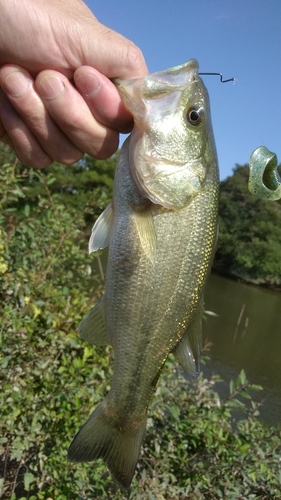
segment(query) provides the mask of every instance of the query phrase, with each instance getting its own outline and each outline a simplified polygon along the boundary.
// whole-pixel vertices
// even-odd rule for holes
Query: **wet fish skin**
[[[135,126],[131,135],[123,145],[116,171],[112,204],[95,224],[90,242],[90,250],[94,251],[109,244],[109,254],[104,297],[88,314],[79,327],[80,336],[93,344],[111,343],[114,348],[114,373],[110,391],[75,437],[70,447],[68,457],[70,461],[79,462],[103,458],[115,480],[124,488],[129,488],[138,459],[146,422],[147,409],[161,371],[169,353],[173,352],[185,370],[194,374],[198,370],[201,340],[201,321],[203,302],[203,291],[212,261],[216,242],[218,202],[218,169],[207,92],[200,78],[196,61],[192,60],[184,65],[131,82],[118,82],[119,89],[125,103],[134,116]],[[189,123],[191,110],[196,110],[193,119],[199,123]]]

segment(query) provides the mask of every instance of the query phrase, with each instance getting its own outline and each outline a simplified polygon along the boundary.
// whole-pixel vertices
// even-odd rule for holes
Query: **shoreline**
[[[212,265],[211,273],[219,275],[231,280],[234,281],[244,284],[251,285],[251,286],[260,287],[277,292],[281,292],[281,284],[279,285],[272,283],[266,281],[262,279],[258,279],[254,280],[249,277],[242,276],[231,272],[225,269],[216,266],[216,265]]]

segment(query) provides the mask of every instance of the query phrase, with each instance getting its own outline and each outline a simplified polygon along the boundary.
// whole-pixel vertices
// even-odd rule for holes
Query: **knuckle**
[[[37,155],[30,157],[25,156],[21,151],[17,152],[15,149],[17,156],[23,165],[27,166],[28,167],[41,169],[39,168],[46,168],[50,166],[53,162],[53,160],[47,156],[43,155]]]
[[[111,135],[105,139],[100,147],[93,152],[89,152],[90,155],[99,160],[105,160],[112,156],[116,151],[118,149],[119,141],[119,137],[117,133],[113,135]]]
[[[138,73],[143,71],[144,67],[146,66],[145,63],[144,57],[140,48],[136,46],[133,42],[130,42],[127,46],[126,61],[127,59],[127,68],[134,74]]]
[[[71,165],[77,162],[83,158],[84,154],[82,151],[77,151],[77,153],[68,154],[67,156],[65,155],[60,155],[60,157],[56,157],[55,160],[56,161],[64,165]]]
[[[13,148],[17,156],[23,165],[34,168],[45,168],[51,165],[53,161],[41,148],[40,146],[36,147],[37,146],[28,145],[27,140],[23,148],[23,143],[16,142],[14,139],[13,144]]]

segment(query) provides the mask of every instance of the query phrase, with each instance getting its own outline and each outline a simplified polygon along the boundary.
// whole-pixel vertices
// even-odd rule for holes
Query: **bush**
[[[0,297],[1,323],[0,337],[1,351],[0,360],[1,434],[0,441],[1,469],[0,490],[4,499],[27,500],[156,499],[260,499],[281,498],[280,445],[280,430],[263,426],[257,419],[258,409],[248,392],[257,387],[249,386],[243,371],[235,384],[231,383],[228,401],[221,401],[213,389],[218,377],[207,380],[201,375],[195,384],[180,378],[171,357],[166,365],[150,407],[147,431],[141,456],[130,492],[124,495],[114,484],[102,462],[74,465],[66,461],[67,449],[75,433],[108,390],[112,373],[112,348],[94,348],[79,339],[76,329],[79,322],[102,292],[103,284],[97,271],[96,258],[87,256],[84,234],[85,220],[83,210],[64,205],[58,192],[51,193],[49,185],[51,174],[33,171],[41,188],[36,202],[28,203],[28,185],[22,188],[24,171],[22,166],[8,162],[1,167]],[[240,397],[246,397],[251,406],[243,405]]]

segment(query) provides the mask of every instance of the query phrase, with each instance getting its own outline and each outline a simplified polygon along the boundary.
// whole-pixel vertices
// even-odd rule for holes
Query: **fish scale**
[[[114,367],[111,388],[108,394],[76,435],[69,449],[68,459],[75,462],[88,461],[103,458],[115,480],[125,489],[130,485],[139,456],[149,403],[167,356],[172,352],[185,371],[194,375],[198,372],[201,340],[201,325],[204,287],[211,267],[216,242],[218,205],[218,169],[207,92],[198,74],[198,63],[193,59],[186,64],[133,81],[116,82],[124,103],[134,116],[135,126],[122,148],[115,175],[113,201],[94,225],[89,245],[91,252],[110,244],[104,296],[79,325],[80,336],[93,344],[112,343],[114,350]]]

